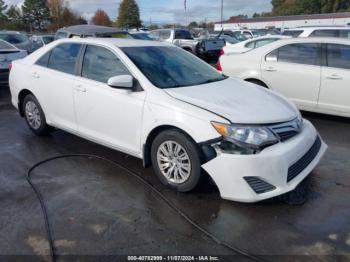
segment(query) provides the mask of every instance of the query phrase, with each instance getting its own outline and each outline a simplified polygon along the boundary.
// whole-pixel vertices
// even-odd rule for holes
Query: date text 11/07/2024
[[[129,256],[127,257],[128,261],[220,261],[219,257],[215,256]]]

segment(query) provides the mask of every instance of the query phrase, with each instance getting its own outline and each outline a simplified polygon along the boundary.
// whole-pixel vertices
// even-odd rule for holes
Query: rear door
[[[328,43],[330,44],[325,44],[326,52],[326,59],[325,64],[322,68],[322,82],[320,95],[319,102],[319,107],[323,109],[341,112],[345,113],[350,115],[350,45],[334,44]]]
[[[316,108],[317,106],[319,92],[321,83],[320,84],[321,72],[321,45],[317,43],[297,43],[286,45],[274,50],[263,58],[261,69],[263,81],[267,84],[269,88],[278,92],[295,102],[301,109]]]
[[[75,76],[77,59],[82,45],[75,43],[65,43],[57,46],[51,51],[42,56],[30,70],[31,84],[37,91],[39,97],[39,101],[42,105],[49,120],[56,126],[69,131],[76,131],[77,129],[73,100],[73,84]]]

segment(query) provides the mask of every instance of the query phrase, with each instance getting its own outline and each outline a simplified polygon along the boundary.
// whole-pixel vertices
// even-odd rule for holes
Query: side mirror
[[[115,88],[124,89],[129,89],[129,90],[133,89],[134,85],[133,77],[130,75],[120,75],[118,76],[112,77],[109,79],[107,84],[111,87]]]

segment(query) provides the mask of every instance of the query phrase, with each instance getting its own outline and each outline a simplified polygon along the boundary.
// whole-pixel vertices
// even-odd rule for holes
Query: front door
[[[143,108],[146,95],[144,91],[140,92],[134,92],[127,90],[113,88],[107,85],[108,79],[115,76],[122,75],[132,75],[123,63],[113,51],[101,46],[87,45],[82,63],[81,77],[77,77],[74,84],[74,95],[78,126],[79,132],[92,140],[129,153],[135,155],[139,155],[141,151],[140,139],[141,135]]]

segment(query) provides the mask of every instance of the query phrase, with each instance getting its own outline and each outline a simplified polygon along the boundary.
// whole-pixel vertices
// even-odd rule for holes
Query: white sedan
[[[226,42],[226,46],[222,49],[224,54],[239,53],[243,53],[249,51],[253,49],[258,48],[282,39],[287,39],[292,37],[287,36],[277,35],[267,35],[265,36],[259,37],[251,39],[241,42],[233,44],[227,43]]]
[[[322,158],[327,148],[311,123],[303,119],[295,106],[279,95],[241,80],[226,77],[193,55],[173,45],[158,42],[117,39],[68,39],[57,41],[46,46],[24,59],[13,63],[10,78],[10,86],[13,104],[25,119],[30,129],[37,135],[46,135],[54,126],[87,139],[142,159],[145,166],[152,165],[161,182],[180,192],[186,192],[195,188],[203,177],[202,169],[206,170],[218,187],[222,198],[245,202],[254,202],[269,198],[291,191],[310,174]]]
[[[218,66],[227,76],[234,76],[260,85],[283,95],[295,102],[300,109],[315,112],[341,116],[350,117],[350,41],[334,38],[295,38],[293,39],[282,40],[254,50],[241,54],[230,54],[221,56],[219,60]]]

